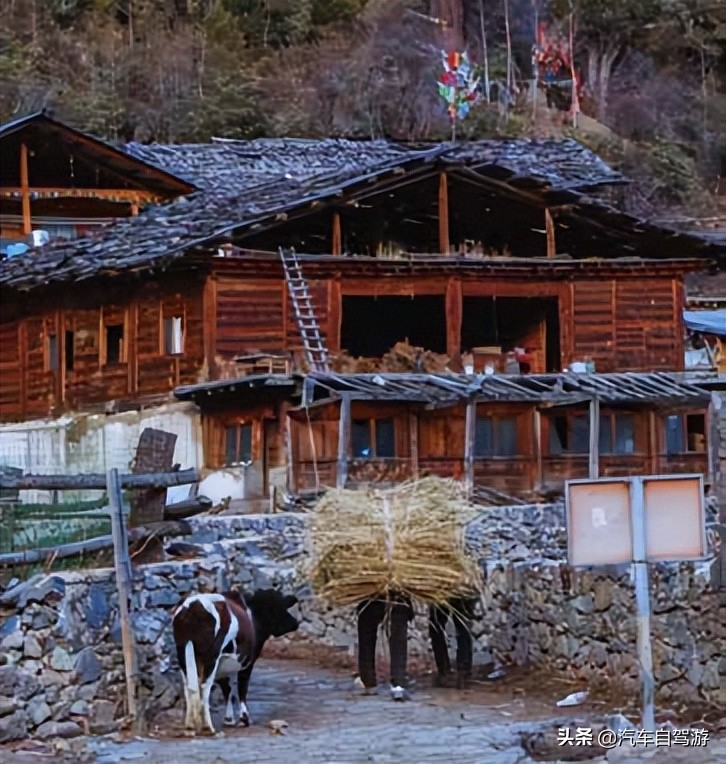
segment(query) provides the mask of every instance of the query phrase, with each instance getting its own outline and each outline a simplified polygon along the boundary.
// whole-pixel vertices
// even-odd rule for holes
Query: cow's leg
[[[237,692],[237,688],[233,686],[232,677],[225,676],[217,680],[224,696],[224,723],[229,727],[233,727],[239,720],[239,700],[235,697]]]
[[[239,721],[245,727],[250,726],[251,720],[247,704],[247,697],[248,687],[254,663],[249,659],[249,663],[242,668],[238,674],[238,698],[240,706]]]
[[[178,661],[182,672],[184,686],[186,710],[185,717],[185,728],[200,732],[203,722],[202,699],[201,692],[199,670],[200,669],[193,643],[190,639],[183,646],[178,647],[177,652]]]
[[[377,600],[360,605],[358,611],[358,656],[359,676],[365,688],[369,690],[377,686],[375,659],[377,636],[379,626],[385,614],[385,604]]]

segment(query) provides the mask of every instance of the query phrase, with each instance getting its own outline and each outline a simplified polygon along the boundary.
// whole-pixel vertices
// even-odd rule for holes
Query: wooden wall
[[[603,372],[632,370],[637,371],[683,370],[684,366],[682,311],[683,307],[683,287],[680,280],[660,278],[631,279],[573,282],[573,359],[589,356],[595,361],[596,371]]]
[[[316,315],[331,352],[339,352],[342,320],[342,301],[344,296],[439,295],[445,299],[447,330],[447,353],[451,356],[461,352],[462,301],[466,297],[557,298],[559,309],[559,340],[561,369],[587,357],[593,358],[598,372],[623,371],[683,370],[682,284],[680,279],[641,276],[612,279],[579,278],[569,281],[522,279],[427,276],[352,278],[337,275],[329,279],[309,279],[309,284]],[[301,341],[290,299],[283,281],[273,278],[251,279],[229,273],[216,277],[216,327],[215,356],[225,358],[252,351],[301,350]],[[543,329],[537,326],[537,335],[526,338],[540,366],[544,365]]]
[[[64,410],[74,410],[111,401],[130,402],[147,397],[167,394],[177,386],[196,382],[204,363],[202,288],[196,285],[163,287],[151,282],[135,292],[98,307],[73,307],[69,298],[62,307],[49,301],[47,307],[36,315],[4,323],[0,327],[0,418],[5,421],[57,415]],[[163,342],[163,319],[175,316],[182,317],[184,344],[182,354],[166,355]],[[124,326],[121,357],[117,363],[106,363],[106,327],[110,323]],[[50,364],[50,336],[55,334],[58,351],[58,369],[52,370]],[[72,336],[73,368],[66,368],[66,336]]]

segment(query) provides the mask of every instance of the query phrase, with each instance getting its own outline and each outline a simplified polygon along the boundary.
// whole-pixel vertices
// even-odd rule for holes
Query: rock
[[[102,670],[101,664],[93,648],[89,646],[82,649],[77,656],[73,668],[80,684],[86,684],[97,681],[100,678]]]
[[[589,615],[593,613],[594,607],[593,599],[591,595],[582,595],[577,597],[572,601],[572,605],[578,613],[585,615]]]
[[[711,661],[705,666],[700,682],[700,686],[708,690],[717,690],[721,688],[721,681],[719,673],[719,663],[715,661]]]
[[[116,705],[112,701],[100,699],[93,702],[91,709],[91,716],[94,722],[101,724],[108,724],[114,721]]]
[[[24,655],[29,658],[38,659],[42,657],[43,652],[40,644],[34,635],[30,634],[25,637],[23,648]]]
[[[56,646],[51,654],[50,663],[50,667],[58,671],[71,671],[74,669],[75,659],[68,651],[61,647]]]
[[[98,584],[94,584],[89,587],[85,612],[85,620],[88,628],[95,629],[100,629],[107,623],[110,613],[110,609],[108,595]]]
[[[24,639],[23,632],[20,630],[10,632],[0,643],[0,649],[5,651],[10,650],[22,650]]]
[[[65,686],[67,683],[67,676],[51,669],[47,668],[41,672],[39,678],[43,686],[47,688],[51,686]]]
[[[0,695],[11,697],[15,697],[20,700],[28,700],[39,692],[42,688],[38,679],[31,674],[22,670],[18,666],[12,665],[0,666]]]
[[[83,700],[78,700],[71,705],[70,710],[71,715],[84,716],[88,716],[90,713],[90,707],[87,701]]]
[[[18,615],[14,615],[2,621],[0,625],[0,641],[12,633],[20,630],[20,618]]]
[[[79,737],[82,733],[82,729],[77,723],[70,721],[62,722],[50,721],[42,724],[36,731],[35,736],[41,739],[46,739],[55,737],[66,738]]]
[[[142,644],[154,644],[167,626],[169,618],[166,614],[161,615],[157,612],[147,610],[133,615],[133,628],[138,642]]]
[[[175,590],[168,588],[156,590],[150,592],[148,600],[148,605],[155,607],[170,607],[178,604],[180,600],[180,596]]]
[[[34,602],[42,603],[47,602],[56,603],[64,598],[66,590],[66,585],[64,579],[56,575],[49,576],[41,576],[40,580],[32,579],[28,583],[29,585],[22,590],[19,595],[17,601],[17,606],[21,609],[25,608],[29,603]]]
[[[0,697],[0,717],[13,713],[18,709],[18,701],[11,697],[9,698]]]
[[[657,682],[662,683],[672,681],[680,677],[683,674],[675,668],[669,663],[665,663],[658,668],[655,672],[655,678]]]
[[[28,731],[28,717],[26,711],[19,710],[10,715],[0,717],[0,743],[5,743],[23,739],[27,737]]]
[[[37,699],[32,701],[28,706],[27,711],[33,726],[37,726],[41,724],[51,717],[52,713],[50,708],[44,699]]]

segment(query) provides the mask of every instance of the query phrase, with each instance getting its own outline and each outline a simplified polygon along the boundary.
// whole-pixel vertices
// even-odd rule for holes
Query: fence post
[[[127,693],[128,714],[137,724],[137,678],[138,674],[136,650],[130,619],[131,595],[131,566],[125,520],[123,514],[122,496],[118,470],[114,468],[107,473],[107,489],[111,519],[111,523],[114,546],[114,559],[119,605],[119,619],[121,630]]]

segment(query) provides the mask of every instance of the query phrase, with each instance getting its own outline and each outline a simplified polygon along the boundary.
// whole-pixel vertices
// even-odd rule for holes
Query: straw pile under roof
[[[481,590],[479,570],[474,560],[465,555],[464,526],[474,513],[459,482],[433,477],[429,477],[388,490],[330,490],[317,504],[313,511],[309,528],[312,563],[309,575],[315,593],[335,605],[342,606],[359,602],[370,596],[397,593],[408,594],[412,599],[431,603],[442,603],[453,597],[471,595]]]

